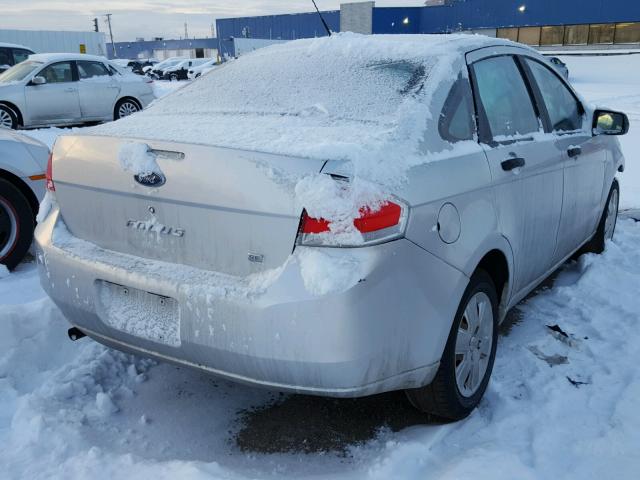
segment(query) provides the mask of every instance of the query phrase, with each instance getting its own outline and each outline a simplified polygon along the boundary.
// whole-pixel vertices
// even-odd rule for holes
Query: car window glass
[[[60,83],[69,82],[73,81],[72,71],[72,67],[70,62],[60,62],[49,66],[44,68],[39,74],[39,76],[42,76],[46,79],[47,83]]]
[[[514,58],[510,56],[500,56],[479,61],[473,65],[478,91],[479,99],[485,112],[491,136],[495,139],[501,137],[511,137],[539,131],[539,123],[528,91]]]
[[[102,77],[109,76],[110,74],[107,68],[100,62],[79,61],[77,62],[79,78],[82,79],[87,79],[97,77]]]
[[[471,88],[468,80],[460,76],[451,89],[443,108],[439,121],[439,131],[443,139],[452,142],[467,140],[473,140],[474,129],[474,115]]]
[[[541,92],[544,102],[546,106],[553,131],[574,131],[582,128],[582,115],[580,105],[574,96],[562,81],[547,67],[536,61],[526,58],[525,60],[530,68]]]
[[[31,52],[23,49],[14,49],[13,51],[13,55],[14,63],[17,64],[22,62],[28,59],[29,55],[31,55]]]
[[[0,48],[0,66],[7,65],[12,65],[13,63],[12,59],[10,55],[10,51],[8,49]]]

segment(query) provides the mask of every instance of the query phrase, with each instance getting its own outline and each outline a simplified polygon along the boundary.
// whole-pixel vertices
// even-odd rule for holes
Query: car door
[[[601,214],[603,196],[608,193],[604,184],[607,155],[606,147],[599,138],[593,136],[590,121],[585,116],[585,110],[581,103],[573,92],[555,71],[539,60],[531,57],[525,57],[524,61],[533,85],[536,89],[543,109],[548,117],[551,131],[559,138],[558,143],[563,155],[564,175],[564,184],[563,205],[555,259],[559,262],[571,254],[594,234]]]
[[[478,118],[479,138],[487,156],[492,174],[498,220],[503,234],[511,244],[514,256],[514,291],[516,295],[526,292],[548,272],[552,264],[561,212],[563,188],[563,165],[556,140],[545,137],[541,118],[530,88],[512,48],[505,47],[473,52],[468,55]]]
[[[45,78],[46,84],[36,85],[30,82],[25,86],[26,114],[28,124],[33,125],[56,123],[70,123],[79,122],[81,118],[79,101],[77,76],[75,72],[73,62],[69,61],[55,62],[45,67],[35,75]]]
[[[101,62],[95,61],[77,61],[78,74],[79,80],[79,97],[82,116],[84,120],[112,120],[114,117],[114,109],[116,100],[120,92],[120,84],[111,73],[109,69]]]

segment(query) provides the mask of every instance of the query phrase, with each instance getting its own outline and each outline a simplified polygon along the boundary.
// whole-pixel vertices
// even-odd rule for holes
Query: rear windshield
[[[5,83],[24,80],[26,78],[35,70],[42,66],[44,64],[41,62],[29,61],[25,61],[11,68],[0,75],[0,83]]]
[[[228,63],[199,81],[155,103],[151,110],[155,113],[200,113],[297,115],[301,116],[320,115],[336,118],[384,122],[397,111],[401,103],[409,96],[420,92],[427,80],[430,68],[429,64],[405,60],[376,60],[364,59],[360,62],[348,56],[333,58],[331,62],[315,61],[312,55],[286,59],[273,54],[252,55]]]

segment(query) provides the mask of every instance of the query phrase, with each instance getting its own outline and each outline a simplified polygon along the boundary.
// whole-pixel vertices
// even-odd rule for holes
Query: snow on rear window
[[[258,56],[246,62],[236,61],[214,71],[198,82],[156,103],[150,111],[154,113],[186,113],[277,114],[306,116],[318,114],[347,119],[376,121],[383,120],[396,112],[404,97],[420,91],[428,76],[429,67],[427,59],[424,63],[401,60],[355,61],[347,55],[333,57],[331,62],[320,61],[316,56],[292,58],[288,63],[274,54]]]

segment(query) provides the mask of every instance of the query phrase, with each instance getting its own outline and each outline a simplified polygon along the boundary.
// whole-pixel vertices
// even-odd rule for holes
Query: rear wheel
[[[607,201],[606,206],[603,212],[595,235],[583,248],[581,253],[594,253],[599,254],[604,251],[606,242],[613,239],[617,222],[618,211],[619,207],[619,183],[614,179]]]
[[[115,111],[115,120],[126,117],[141,110],[141,108],[137,102],[131,99],[122,99],[116,104]]]
[[[462,299],[454,320],[438,371],[432,383],[424,387],[406,391],[409,400],[419,410],[447,420],[459,420],[467,417],[480,401],[487,387],[494,363],[497,344],[497,336],[498,306],[496,289],[490,275],[479,269],[472,277]]]
[[[15,268],[27,252],[32,242],[35,225],[34,216],[28,201],[16,186],[3,179],[0,179],[0,263],[11,269]]]
[[[18,127],[18,120],[16,115],[14,111],[8,107],[4,105],[0,105],[0,128],[17,129]]]

